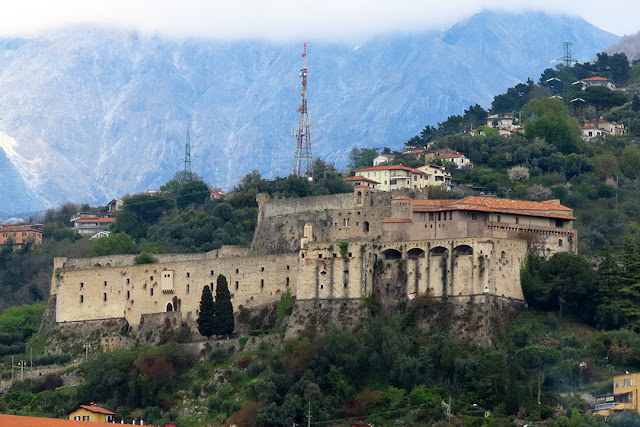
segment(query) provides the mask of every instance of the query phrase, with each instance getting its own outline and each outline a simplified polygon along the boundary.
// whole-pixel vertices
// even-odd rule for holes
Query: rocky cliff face
[[[0,212],[10,213],[56,206],[66,201],[102,204],[114,197],[160,186],[182,167],[186,127],[191,127],[192,167],[214,186],[231,188],[241,176],[256,168],[267,178],[292,171],[295,142],[289,132],[298,125],[296,109],[300,100],[301,42],[230,42],[199,40],[170,40],[121,31],[76,29],[45,34],[33,39],[0,39]],[[574,56],[584,61],[619,39],[578,19],[537,14],[480,13],[444,32],[380,36],[360,45],[313,42],[308,45],[309,116],[316,126],[312,129],[313,154],[343,167],[351,147],[397,147],[430,123],[436,123],[476,102],[488,106],[493,96],[520,81],[536,76],[562,53],[562,41],[573,40]]]

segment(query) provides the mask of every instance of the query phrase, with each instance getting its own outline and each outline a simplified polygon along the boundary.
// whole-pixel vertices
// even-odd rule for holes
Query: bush
[[[143,264],[153,264],[158,262],[158,259],[148,252],[142,252],[134,258],[134,263],[138,265]]]
[[[226,349],[222,348],[216,348],[211,352],[209,356],[209,360],[215,364],[219,364],[225,361],[229,358],[229,355]]]

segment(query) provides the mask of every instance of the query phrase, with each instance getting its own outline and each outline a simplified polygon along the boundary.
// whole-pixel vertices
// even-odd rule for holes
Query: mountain
[[[630,60],[640,59],[640,31],[626,36],[624,38],[611,46],[604,51],[609,54],[621,53],[625,53]]]
[[[0,150],[0,190],[0,211],[9,213],[59,205],[67,201],[101,204],[114,197],[160,186],[182,167],[187,125],[191,128],[192,167],[211,185],[232,188],[240,177],[257,168],[266,178],[292,171],[295,140],[290,136],[299,119],[295,110],[299,103],[302,42],[180,40],[141,36],[135,32],[77,28],[44,34],[31,39],[0,39]],[[344,167],[351,147],[397,147],[424,128],[477,103],[488,107],[494,95],[529,77],[536,79],[552,58],[562,56],[562,41],[572,41],[576,59],[587,60],[620,38],[579,19],[538,13],[520,14],[482,12],[444,31],[378,36],[359,45],[313,42],[308,44],[308,81],[309,117],[316,124],[311,133],[314,154]]]

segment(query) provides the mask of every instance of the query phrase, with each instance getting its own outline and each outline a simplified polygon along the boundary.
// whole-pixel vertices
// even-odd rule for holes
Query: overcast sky
[[[640,0],[632,0],[432,0],[237,0],[231,1],[209,0],[14,0],[9,2],[5,0],[0,12],[0,36],[29,36],[44,31],[75,25],[113,26],[174,37],[201,37],[231,39],[292,39],[361,40],[376,34],[400,30],[445,29],[483,9],[494,9],[514,11],[540,11],[578,15],[600,28],[619,35],[634,33],[640,30]]]

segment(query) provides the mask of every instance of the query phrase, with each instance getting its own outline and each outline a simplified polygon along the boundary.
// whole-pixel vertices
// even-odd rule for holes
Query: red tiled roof
[[[405,196],[398,196],[400,197],[396,197],[391,200],[412,200],[409,197]]]
[[[382,156],[387,158],[394,159],[395,157],[395,155],[391,154],[379,154],[379,156]]]
[[[382,223],[412,223],[412,221],[411,219],[399,218],[387,218],[382,221]]]
[[[116,219],[111,217],[101,218],[94,218],[84,217],[76,220],[73,222],[82,223],[112,223],[116,221]]]
[[[357,185],[353,188],[367,188],[371,189],[371,187],[367,185],[359,184],[361,185]]]
[[[417,212],[423,211],[460,210],[464,210],[518,214],[545,217],[568,219],[575,219],[571,214],[573,210],[560,204],[555,201],[539,202],[505,199],[471,196],[456,200],[412,200],[412,205]]]
[[[343,181],[364,181],[371,182],[377,184],[379,184],[379,182],[372,179],[361,176],[354,176],[352,177],[348,177],[343,179]]]
[[[113,214],[112,213],[94,212],[79,212],[75,214],[78,215],[85,215],[104,216],[113,216]]]
[[[403,170],[413,172],[411,173],[425,174],[425,172],[415,169],[399,165],[392,165],[388,166],[378,166],[367,168],[356,170],[356,172],[370,171],[393,170]]]
[[[84,421],[81,422],[72,420],[64,419],[43,418],[0,414],[0,425],[3,427],[77,427],[98,427],[108,425],[104,423]],[[131,424],[123,424],[127,426],[131,426]]]
[[[610,80],[608,78],[600,77],[596,76],[598,77],[594,77],[583,79],[581,80],[583,81],[606,81]]]
[[[80,407],[94,413],[98,413],[108,415],[115,415],[115,413],[113,412],[93,404],[94,405],[79,405],[79,408]]]
[[[10,227],[4,227],[0,228],[0,231],[5,232],[36,232],[41,233],[41,230],[37,229],[33,227],[23,227],[17,226],[19,227],[12,226],[8,226]]]
[[[465,156],[462,154],[455,154],[451,155],[446,155],[440,156],[441,159],[454,158],[459,158]]]

